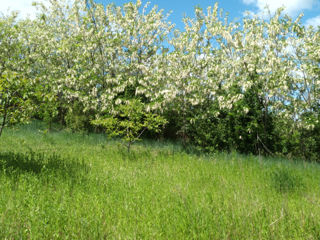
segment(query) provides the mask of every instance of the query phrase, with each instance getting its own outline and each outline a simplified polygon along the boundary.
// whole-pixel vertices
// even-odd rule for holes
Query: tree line
[[[46,121],[50,127],[55,121],[75,131],[95,131],[103,128],[111,135],[123,135],[131,143],[140,138],[142,133],[146,133],[151,137],[159,137],[181,139],[184,145],[207,152],[233,150],[247,154],[277,155],[317,161],[320,157],[320,30],[301,24],[302,15],[295,19],[283,14],[283,8],[265,18],[248,14],[239,21],[230,21],[217,4],[204,10],[196,6],[194,18],[184,17],[184,30],[177,29],[169,20],[165,12],[140,1],[127,3],[121,6],[97,4],[92,0],[54,0],[35,4],[36,17],[32,19],[19,17],[15,12],[0,17],[0,105],[1,121],[0,135],[4,126],[36,118]]]

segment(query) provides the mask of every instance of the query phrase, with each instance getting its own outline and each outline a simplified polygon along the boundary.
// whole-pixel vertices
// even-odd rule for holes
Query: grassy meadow
[[[174,143],[145,141],[134,145],[130,154],[116,141],[107,140],[104,135],[72,133],[65,131],[56,131],[46,132],[45,127],[40,121],[32,124],[15,128],[5,129],[0,141],[0,239],[247,239],[320,239],[320,165],[315,163],[297,162],[280,159],[262,158],[255,156],[242,156],[235,153],[198,156],[184,152],[180,146]]]

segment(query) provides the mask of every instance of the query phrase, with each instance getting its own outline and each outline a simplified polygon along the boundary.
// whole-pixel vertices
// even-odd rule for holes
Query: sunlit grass
[[[40,121],[17,129],[6,129],[0,141],[0,239],[197,239],[320,239],[320,168],[316,163],[296,163],[280,159],[267,159],[251,156],[242,156],[234,153],[198,156],[185,153],[178,145],[164,142],[143,142],[133,147],[130,155],[115,141],[109,141],[102,135],[94,134],[86,135],[55,131],[48,134]]]

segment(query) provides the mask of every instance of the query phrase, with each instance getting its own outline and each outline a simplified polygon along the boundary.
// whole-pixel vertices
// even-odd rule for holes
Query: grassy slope
[[[261,159],[254,157],[245,157],[234,154],[198,157],[181,152],[176,145],[157,143],[136,146],[130,157],[117,146],[117,142],[107,142],[102,135],[85,135],[60,132],[46,134],[40,131],[41,127],[39,122],[20,129],[7,129],[0,141],[0,238],[19,239],[103,239],[278,239],[320,239],[320,168],[317,164],[307,163],[295,163],[282,160]]]

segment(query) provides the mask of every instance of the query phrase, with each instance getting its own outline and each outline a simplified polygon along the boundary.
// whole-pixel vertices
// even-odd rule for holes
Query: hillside
[[[318,164],[301,162],[297,163],[280,159],[270,159],[232,154],[221,154],[197,156],[185,153],[177,144],[163,142],[142,142],[134,146],[130,154],[115,141],[109,141],[102,135],[93,134],[85,135],[62,131],[46,132],[41,122],[13,129],[7,128],[0,139],[0,239],[7,239],[240,239],[320,239],[320,168]]]

